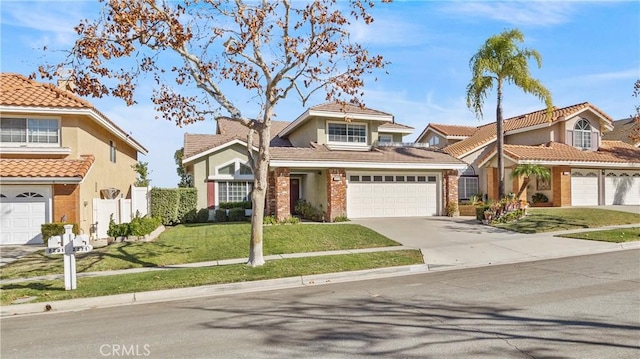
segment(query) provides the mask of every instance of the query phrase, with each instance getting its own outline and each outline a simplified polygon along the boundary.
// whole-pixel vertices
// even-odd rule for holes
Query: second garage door
[[[350,174],[347,189],[347,217],[352,218],[383,217],[398,217],[429,216],[438,215],[438,207],[437,184],[438,176],[434,175],[368,174]]]
[[[608,171],[605,178],[605,205],[640,205],[640,172],[628,171],[614,171]]]

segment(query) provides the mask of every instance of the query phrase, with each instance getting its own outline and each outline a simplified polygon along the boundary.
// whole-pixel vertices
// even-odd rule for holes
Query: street
[[[348,358],[357,357],[438,358],[640,358],[640,250],[625,250],[616,252],[535,262],[423,274],[356,282],[142,305],[134,305],[69,313],[57,313],[1,319],[1,358],[98,358],[111,357],[186,358]]]

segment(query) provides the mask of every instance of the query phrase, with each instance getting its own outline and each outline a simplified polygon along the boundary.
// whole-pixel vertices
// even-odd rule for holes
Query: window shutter
[[[573,146],[573,131],[571,130],[567,130],[566,138],[565,139],[565,143],[568,145]]]
[[[591,148],[593,151],[597,151],[599,147],[599,133],[597,132],[591,132]]]

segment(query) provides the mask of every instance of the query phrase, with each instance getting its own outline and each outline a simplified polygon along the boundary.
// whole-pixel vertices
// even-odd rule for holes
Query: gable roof
[[[308,109],[279,133],[279,136],[284,138],[294,130],[305,122],[311,117],[318,116],[329,118],[344,119],[353,119],[377,121],[393,123],[393,115],[388,113],[364,107],[362,107],[350,104],[342,104],[334,102],[330,102],[312,107]]]
[[[603,133],[602,140],[616,140],[628,143],[636,146],[640,146],[640,140],[634,143],[629,136],[633,130],[640,131],[640,118],[629,117],[629,118],[613,121],[613,130]]]
[[[551,142],[536,146],[504,144],[504,155],[508,158],[519,163],[538,163],[542,164],[549,163],[571,163],[575,165],[591,163],[601,165],[604,163],[614,163],[618,166],[623,163],[627,164],[631,167],[640,167],[640,149],[634,147],[620,141],[602,141],[602,144],[598,151],[584,151],[572,146],[566,144],[555,142]],[[494,157],[496,153],[495,146],[479,160],[480,166],[484,165],[487,161]]]
[[[90,103],[68,91],[59,88],[51,84],[37,82],[19,74],[9,73],[0,73],[0,110],[16,112],[24,111],[33,112],[43,112],[55,114],[64,113],[78,113],[87,115],[111,132],[129,144],[139,152],[144,154],[149,153],[147,149],[99,111]]]
[[[94,155],[84,155],[79,159],[16,159],[0,158],[0,165],[1,170],[0,177],[5,180],[9,178],[20,178],[22,181],[24,178],[57,179],[75,179],[78,181],[85,177],[95,160]]]
[[[541,126],[549,126],[576,115],[587,110],[590,110],[600,117],[603,122],[610,127],[613,120],[601,110],[587,102],[560,108],[554,107],[551,115],[547,115],[546,109],[535,111],[530,113],[509,118],[504,120],[504,131],[506,136],[511,132],[520,132],[532,127]],[[461,157],[476,150],[480,147],[492,143],[496,138],[496,123],[494,122],[479,127],[470,137],[445,147],[444,151],[456,157]]]
[[[477,131],[478,127],[469,126],[453,125],[437,124],[433,123],[429,123],[416,140],[417,143],[422,140],[429,130],[436,132],[446,138],[464,138],[468,137],[472,135]]]
[[[413,133],[414,128],[406,125],[395,123],[383,123],[382,125],[378,126],[378,132],[381,133],[396,133],[409,134]]]

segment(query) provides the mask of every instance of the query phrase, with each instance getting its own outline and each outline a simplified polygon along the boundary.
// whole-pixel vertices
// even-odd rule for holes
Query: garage
[[[574,169],[571,173],[571,206],[598,206],[599,191],[597,171],[592,169]]]
[[[347,199],[347,217],[352,218],[432,216],[438,215],[438,176],[434,174],[420,174],[416,175],[398,174],[373,174],[348,174]]]
[[[606,205],[640,205],[640,172],[636,171],[614,170],[607,170],[606,173],[604,182],[605,202]]]
[[[41,235],[41,224],[49,222],[51,198],[51,190],[50,186],[17,186],[3,185],[1,189],[0,198],[0,228],[2,229],[0,235],[0,244],[4,245],[9,244],[34,244],[43,243]]]

